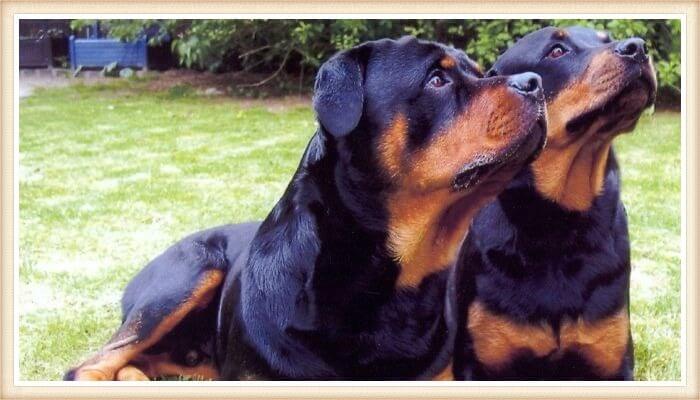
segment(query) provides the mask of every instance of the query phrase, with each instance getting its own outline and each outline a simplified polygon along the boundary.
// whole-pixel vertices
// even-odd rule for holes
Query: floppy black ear
[[[318,120],[326,131],[336,137],[341,137],[351,132],[358,124],[362,115],[364,99],[363,90],[363,72],[365,60],[364,53],[366,53],[357,47],[352,49],[338,53],[322,65],[317,75],[314,90],[313,104]]]

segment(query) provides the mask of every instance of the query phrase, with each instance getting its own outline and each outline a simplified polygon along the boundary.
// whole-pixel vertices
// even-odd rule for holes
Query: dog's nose
[[[539,97],[542,92],[542,82],[541,78],[538,74],[531,72],[526,72],[515,75],[511,75],[508,79],[508,85],[516,91],[524,96]]]
[[[634,37],[621,41],[617,44],[615,48],[615,52],[619,55],[625,57],[629,57],[641,62],[647,60],[647,54],[645,42],[644,40],[640,38]]]

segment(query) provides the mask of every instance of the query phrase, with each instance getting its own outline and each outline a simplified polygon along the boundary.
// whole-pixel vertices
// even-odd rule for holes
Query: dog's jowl
[[[656,87],[654,70],[646,54],[644,41],[638,38],[614,41],[605,33],[583,28],[545,28],[524,37],[499,58],[489,74],[494,75],[533,71],[541,75],[547,101],[548,119],[547,146],[539,157],[522,171],[494,201],[478,213],[462,249],[457,269],[458,330],[454,364],[456,376],[466,379],[633,379],[633,352],[629,314],[630,251],[625,209],[620,199],[620,174],[611,145],[617,134],[632,130],[644,108],[653,103]]]

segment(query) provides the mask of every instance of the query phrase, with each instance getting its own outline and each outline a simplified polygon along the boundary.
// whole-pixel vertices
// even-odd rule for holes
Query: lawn
[[[163,91],[150,91],[145,82],[118,82],[107,84],[40,90],[20,102],[20,265],[18,289],[20,379],[27,380],[59,380],[65,369],[99,349],[119,324],[119,295],[132,275],[174,241],[193,231],[224,223],[263,218],[281,194],[315,128],[313,113],[306,102],[285,102],[283,107],[264,101],[240,101],[224,97],[201,97],[185,86]],[[632,244],[632,320],[637,360],[636,377],[643,380],[679,380],[680,372],[680,116],[676,113],[661,112],[643,117],[635,132],[616,141],[623,172],[623,193],[629,214]]]

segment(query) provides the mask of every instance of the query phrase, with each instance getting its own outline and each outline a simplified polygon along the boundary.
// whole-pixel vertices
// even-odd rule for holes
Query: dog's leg
[[[181,240],[150,262],[127,286],[122,301],[123,323],[112,338],[97,355],[65,374],[64,380],[111,380],[117,378],[116,374],[144,351],[156,344],[185,318],[196,310],[205,308],[216,296],[230,265],[250,241],[258,227],[258,223],[227,225],[196,233]],[[141,376],[133,370],[128,369],[122,373],[127,377]],[[191,335],[191,330],[177,331],[176,335]]]
[[[120,369],[117,373],[117,380],[146,380],[164,377],[182,377],[200,380],[214,380],[219,377],[219,373],[211,359],[202,360],[195,365],[183,365],[174,361],[170,354],[166,353],[156,354],[157,355],[145,354],[139,355],[132,363]]]
[[[64,380],[111,380],[117,378],[116,374],[145,350],[155,345],[167,334],[177,327],[180,322],[194,311],[204,309],[212,300],[217,298],[219,288],[231,264],[248,244],[257,230],[259,222],[222,226],[193,234],[179,241],[153,260],[133,278],[127,287],[122,299],[123,324],[98,354],[65,374]],[[176,329],[173,333],[178,338],[193,334],[191,327],[181,331]],[[122,375],[129,377],[141,376],[128,368]],[[206,328],[198,323],[196,328],[199,334],[207,335]],[[185,342],[190,342],[195,338],[185,337]],[[204,325],[208,325],[209,317],[205,317]]]
[[[163,302],[154,301],[133,309],[112,339],[106,344],[98,354],[66,374],[65,379],[70,380],[113,380],[116,376],[117,372],[151,346],[157,342],[189,314],[196,309],[205,307],[214,296],[224,277],[224,271],[216,269],[209,269],[200,273],[190,291],[182,293],[169,293],[176,294],[176,298],[165,298]]]
[[[141,370],[133,365],[129,364],[119,370],[116,375],[116,381],[150,381],[149,377]]]

